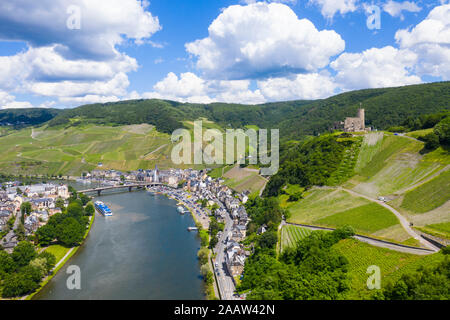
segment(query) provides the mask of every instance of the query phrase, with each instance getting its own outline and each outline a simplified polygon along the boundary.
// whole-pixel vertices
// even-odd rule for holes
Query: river
[[[172,300],[184,299],[189,300],[205,299],[203,285],[197,259],[197,252],[200,247],[200,242],[195,233],[188,232],[187,227],[196,225],[190,215],[181,215],[176,211],[177,203],[161,195],[153,196],[144,191],[108,194],[94,198],[104,202],[112,209],[114,216],[104,217],[96,213],[96,217],[89,235],[80,249],[42,290],[34,299],[64,300],[81,299],[126,299],[141,300],[145,299]],[[79,266],[81,273],[81,289],[68,290],[66,282],[69,276],[66,272],[70,265]],[[78,190],[80,185],[73,184]]]

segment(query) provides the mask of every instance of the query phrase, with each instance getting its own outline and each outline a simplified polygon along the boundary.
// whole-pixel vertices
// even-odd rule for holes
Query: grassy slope
[[[375,203],[371,203],[341,212],[335,214],[319,220],[316,222],[322,225],[335,226],[339,227],[347,225],[351,225],[357,232],[367,233],[371,233],[399,224],[399,222],[395,215],[387,209]]]
[[[141,168],[151,168],[157,163],[162,167],[166,167],[170,154],[171,143],[168,135],[159,133],[148,126],[146,131],[145,127],[127,126],[111,127],[105,126],[85,125],[66,129],[60,128],[45,129],[47,128],[25,129],[14,132],[7,136],[0,138],[0,168],[2,172],[16,174],[48,174],[79,175],[82,171],[95,169],[98,163],[102,162],[105,168],[124,170],[131,170]],[[159,148],[158,152],[150,153]]]
[[[401,207],[413,213],[424,213],[439,207],[449,200],[450,200],[450,171],[446,171],[430,181],[406,193],[402,203]]]
[[[348,259],[350,265],[349,272],[351,290],[347,297],[349,299],[362,299],[370,297],[373,292],[367,289],[366,283],[369,276],[366,272],[369,266],[374,265],[380,267],[381,273],[381,286],[384,287],[389,282],[394,281],[400,278],[402,274],[413,271],[422,266],[429,266],[442,261],[444,256],[440,253],[425,256],[415,255],[393,251],[388,249],[376,247],[358,241],[353,239],[346,239],[335,245],[334,248]]]
[[[355,185],[354,190],[360,193],[373,197],[380,195],[390,195],[420,182],[444,167],[444,165],[438,161],[430,161],[418,153],[423,147],[423,143],[400,136],[387,135],[383,139],[381,146],[373,146],[372,149],[379,149],[369,161],[361,161],[357,169],[358,175],[350,181]],[[361,165],[365,162],[367,162],[366,166]]]

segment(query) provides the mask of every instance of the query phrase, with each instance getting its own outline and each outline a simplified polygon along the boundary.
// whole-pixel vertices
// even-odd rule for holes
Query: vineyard
[[[381,286],[385,287],[387,283],[398,280],[402,274],[413,271],[422,266],[429,266],[435,264],[443,259],[443,255],[439,253],[426,256],[415,255],[393,251],[385,248],[375,247],[365,243],[360,242],[354,239],[346,239],[333,246],[337,251],[347,258],[349,262],[349,277],[351,290],[347,298],[352,299],[364,299],[369,297],[374,293],[367,289],[367,280],[370,275],[366,273],[368,267],[374,265],[379,267],[381,272]]]
[[[298,242],[299,241],[312,233],[312,230],[311,230],[304,228],[291,225],[287,225],[282,228],[281,235],[282,250],[289,247],[295,247]]]

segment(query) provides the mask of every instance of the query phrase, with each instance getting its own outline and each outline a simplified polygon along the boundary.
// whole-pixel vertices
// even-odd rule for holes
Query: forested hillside
[[[12,125],[16,127],[21,127],[31,125],[38,125],[46,122],[52,119],[57,115],[65,111],[56,109],[34,108],[32,109],[12,109],[0,110],[0,125],[6,126],[7,125]]]
[[[159,100],[136,100],[113,103],[87,105],[65,111],[59,114],[49,122],[49,126],[66,125],[76,125],[82,122],[101,124],[124,125],[147,123],[155,125],[158,131],[168,133],[182,126],[182,121],[206,118],[217,123],[223,127],[231,127],[238,128],[248,125],[256,125],[261,128],[280,128],[282,140],[297,139],[302,136],[320,133],[328,130],[335,121],[341,121],[348,116],[354,116],[361,103],[366,110],[366,125],[381,129],[403,124],[408,117],[417,117],[424,114],[428,114],[450,109],[450,82],[436,83],[401,87],[397,88],[371,89],[349,92],[326,99],[313,101],[293,101],[273,103],[252,106],[235,104],[216,103],[210,104],[193,104]]]

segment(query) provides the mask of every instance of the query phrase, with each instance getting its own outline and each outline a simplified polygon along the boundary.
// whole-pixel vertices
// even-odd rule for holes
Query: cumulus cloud
[[[199,103],[226,102],[255,104],[265,102],[265,98],[260,94],[259,90],[253,91],[249,89],[250,84],[250,80],[234,80],[230,81],[220,80],[205,80],[190,72],[180,74],[179,78],[175,73],[170,72],[165,78],[154,85],[154,91],[142,94],[142,98],[149,98],[173,100],[182,102]]]
[[[416,84],[421,82],[421,78],[411,73],[411,71],[417,60],[417,55],[409,50],[399,50],[390,46],[382,48],[373,48],[360,53],[345,53],[331,63],[331,67],[337,71],[336,80],[341,87],[345,90],[386,87]]]
[[[356,11],[358,7],[358,0],[309,0],[309,3],[319,6],[321,10],[322,15],[328,19],[332,19],[337,12],[343,15],[347,13]]]
[[[109,98],[117,100],[117,96],[127,95],[126,89],[129,84],[127,73],[138,70],[137,60],[119,51],[117,47],[127,41],[132,41],[137,44],[145,43],[151,35],[161,29],[158,19],[145,9],[149,3],[135,0],[101,0],[97,1],[75,0],[45,0],[34,2],[26,0],[18,0],[13,2],[0,2],[0,40],[25,41],[28,45],[28,49],[15,55],[0,57],[0,89],[12,92],[30,93],[45,96],[55,96],[62,102],[102,102]],[[80,9],[80,29],[71,29],[67,27],[67,21],[74,11],[68,10],[72,5]]]
[[[25,101],[17,101],[15,100],[15,96],[9,94],[9,93],[0,90],[0,109],[5,109],[26,108],[31,108],[34,106],[30,103]]]
[[[235,5],[227,8],[213,21],[208,30],[209,37],[186,44],[187,51],[197,58],[197,66],[209,78],[221,77],[230,80],[267,78],[273,76],[283,76],[290,73],[296,73],[313,72],[328,65],[330,58],[342,52],[345,47],[345,42],[335,31],[329,30],[318,31],[312,22],[306,19],[299,19],[291,8],[283,4],[259,2],[245,6]]]
[[[158,19],[145,9],[141,2],[136,0],[100,0],[96,1],[80,0],[42,0],[38,1],[20,0],[0,2],[0,40],[16,40],[25,41],[34,47],[44,47],[58,44],[57,50],[67,57],[89,59],[102,60],[115,57],[117,53],[115,47],[120,44],[126,39],[131,39],[139,43],[161,29]],[[68,29],[67,22],[71,17],[71,12],[67,10],[72,6],[77,6],[80,11],[80,29]]]
[[[256,82],[256,88],[251,90],[251,80],[205,80],[194,74],[189,73],[183,73],[178,77],[175,73],[170,73],[153,87],[154,91],[145,93],[141,95],[134,94],[132,98],[151,98],[173,100],[182,102],[199,103],[225,102],[229,103],[258,104],[273,101],[301,99],[315,99],[328,97],[334,93],[337,87],[332,78],[327,74],[320,74],[316,73],[308,74],[301,74],[289,77],[281,77],[262,80]]]
[[[402,49],[407,49],[416,53],[418,57],[418,62],[416,68],[417,73],[421,75],[429,75],[443,78],[445,80],[450,80],[450,4],[439,6],[434,8],[425,19],[413,28],[400,30],[396,33],[395,38]]]
[[[266,99],[273,101],[303,99],[316,99],[329,97],[335,93],[337,86],[332,78],[326,75],[315,73],[310,74],[303,74],[297,75],[291,78],[273,78],[262,81],[258,81],[258,86]]]
[[[391,16],[396,17],[402,17],[403,20],[403,16],[402,13],[403,11],[412,12],[419,12],[421,11],[421,7],[420,7],[415,3],[410,1],[398,2],[391,0],[388,1],[388,2],[383,5],[383,10],[391,15]]]

